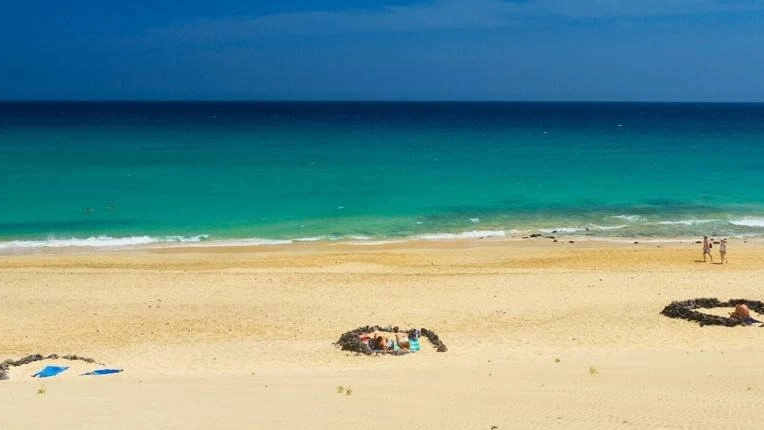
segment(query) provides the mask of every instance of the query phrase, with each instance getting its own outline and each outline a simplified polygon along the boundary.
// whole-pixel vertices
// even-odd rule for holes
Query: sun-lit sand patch
[[[698,250],[694,244],[642,245],[589,242],[570,244],[522,241],[462,241],[357,247],[317,244],[297,247],[160,250],[73,254],[0,256],[0,360],[35,353],[78,353],[126,370],[120,374],[94,378],[80,377],[84,367],[44,381],[30,378],[40,365],[12,369],[10,381],[0,381],[0,414],[3,428],[144,428],[148,425],[164,428],[353,428],[361,422],[364,428],[511,428],[720,427],[734,421],[754,428],[764,416],[764,375],[758,369],[764,354],[764,331],[756,327],[704,327],[658,314],[670,301],[698,297],[760,299],[764,270],[764,246],[732,242],[733,265],[696,264]],[[429,351],[401,356],[361,356],[335,347],[339,333],[369,323],[434,328],[448,344],[448,353]],[[64,414],[39,414],[40,407],[68,411]],[[732,309],[703,309],[724,316]]]

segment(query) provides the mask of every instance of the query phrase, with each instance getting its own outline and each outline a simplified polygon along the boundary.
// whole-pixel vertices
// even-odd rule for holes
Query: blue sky
[[[28,0],[5,5],[0,21],[0,99],[33,99],[294,100],[591,100],[764,101],[764,0],[429,0],[238,1],[234,0],[196,1],[133,0],[129,2],[79,1],[61,2]]]

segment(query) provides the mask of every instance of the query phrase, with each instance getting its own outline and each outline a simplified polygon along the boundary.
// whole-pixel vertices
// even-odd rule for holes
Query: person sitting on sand
[[[746,304],[739,304],[735,306],[735,311],[731,313],[730,314],[731,317],[740,319],[744,320],[750,318],[750,310]]]
[[[371,341],[370,346],[373,350],[384,351],[393,351],[397,349],[407,352],[410,350],[410,343],[407,339],[403,341],[398,333],[395,334],[395,340],[375,332],[372,343]]]
[[[741,320],[747,324],[759,323],[761,322],[751,317],[750,311],[749,307],[745,304],[737,304],[734,312],[730,313],[730,317],[732,318]]]
[[[711,251],[712,245],[707,236],[704,236],[703,245],[703,260],[705,263],[707,254],[710,258],[711,262],[713,262],[713,257],[711,253]]]
[[[720,241],[719,252],[720,252],[721,264],[724,264],[726,261],[728,264],[727,256],[726,258],[727,252],[727,242],[726,238],[724,238]]]
[[[398,345],[401,351],[405,352],[409,352],[411,348],[411,344],[408,340],[402,341],[396,333],[396,337]]]
[[[373,338],[373,342],[370,344],[374,347],[371,349],[382,351],[387,351],[393,348],[393,344],[391,339],[381,335],[377,335]]]

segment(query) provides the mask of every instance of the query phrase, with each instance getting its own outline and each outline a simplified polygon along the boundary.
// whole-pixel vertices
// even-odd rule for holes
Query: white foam
[[[437,233],[414,236],[414,239],[425,240],[442,240],[465,239],[506,237],[506,232],[502,230],[479,230],[475,231],[467,231],[459,233]]]
[[[625,221],[632,222],[638,222],[644,220],[644,217],[643,217],[639,215],[618,215],[610,217],[613,218],[620,219]]]
[[[729,223],[735,225],[739,226],[752,227],[764,227],[764,218],[754,217],[747,217],[743,218],[735,219],[729,221]]]
[[[540,232],[547,234],[571,234],[583,232],[587,231],[591,232],[594,231],[603,231],[616,230],[628,227],[628,225],[622,225],[604,226],[596,225],[592,224],[587,226],[577,226],[561,227],[553,228],[539,229]]]
[[[181,236],[168,236],[160,238],[145,236],[118,237],[102,236],[83,238],[55,239],[41,240],[18,240],[6,242],[0,242],[0,250],[23,249],[46,248],[84,247],[91,248],[113,248],[137,246],[141,246],[164,243],[189,243],[200,242],[206,239],[208,235],[198,235],[189,237]]]
[[[328,239],[324,236],[316,236],[314,237],[307,237],[294,239],[294,242],[314,242]],[[264,239],[259,239],[262,240]]]
[[[346,237],[349,239],[350,239],[358,241],[366,241],[371,239],[371,237],[370,236],[360,235],[351,235]]]
[[[558,228],[538,229],[543,233],[574,233],[584,231],[587,229],[583,227],[556,227]]]
[[[688,220],[666,221],[660,221],[656,223],[650,225],[684,225],[691,226],[699,224],[711,223],[718,220],[710,219],[686,219]]]
[[[611,230],[616,230],[628,227],[628,225],[624,225],[604,226],[594,225],[590,228],[593,230],[602,230],[606,231]]]

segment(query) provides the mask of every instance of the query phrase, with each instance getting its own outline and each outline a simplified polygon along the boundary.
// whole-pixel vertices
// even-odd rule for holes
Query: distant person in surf
[[[713,262],[713,257],[711,253],[712,246],[712,242],[708,240],[708,236],[704,236],[703,245],[703,262],[707,261],[706,256],[710,257],[710,261]]]
[[[720,242],[719,251],[721,260],[721,264],[724,264],[726,261],[728,264],[727,255],[727,242],[726,238],[723,238]]]

